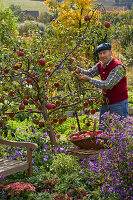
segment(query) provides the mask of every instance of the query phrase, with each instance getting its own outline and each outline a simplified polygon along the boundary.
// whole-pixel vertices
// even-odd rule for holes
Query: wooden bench
[[[5,140],[0,138],[0,144],[5,145],[7,145],[15,147],[19,147],[23,148],[26,147],[27,149],[27,160],[25,161],[12,160],[4,158],[0,158],[0,176],[8,176],[15,173],[19,172],[23,170],[27,170],[28,172],[28,176],[31,177],[32,175],[32,150],[38,148],[38,145],[34,143],[28,142],[18,142]]]

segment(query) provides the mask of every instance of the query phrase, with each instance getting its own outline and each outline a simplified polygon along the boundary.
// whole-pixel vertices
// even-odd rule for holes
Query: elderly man
[[[88,82],[94,85],[95,87],[100,88],[103,90],[104,99],[104,103],[101,108],[100,115],[99,123],[101,124],[103,119],[102,116],[104,113],[110,111],[110,113],[120,114],[121,118],[121,119],[126,118],[127,118],[128,114],[128,94],[127,85],[126,70],[123,64],[119,61],[112,57],[111,44],[109,43],[103,43],[103,44],[98,45],[94,52],[98,53],[98,55],[100,60],[101,61],[88,70],[84,70],[80,68],[76,68],[76,72],[80,74],[78,79],[83,82]],[[100,74],[101,80],[97,80],[92,78]]]

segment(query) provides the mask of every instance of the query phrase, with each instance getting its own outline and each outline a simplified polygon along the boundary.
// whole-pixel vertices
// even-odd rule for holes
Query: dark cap
[[[96,47],[95,52],[95,53],[99,53],[100,51],[107,50],[111,50],[111,44],[109,43],[102,43],[104,44],[100,44],[100,45]]]

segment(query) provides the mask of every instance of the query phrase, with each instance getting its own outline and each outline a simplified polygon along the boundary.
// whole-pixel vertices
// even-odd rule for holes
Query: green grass
[[[21,9],[24,10],[29,10],[43,12],[49,9],[48,8],[48,7],[44,5],[43,6],[43,1],[39,1],[25,0],[3,0],[2,5],[1,3],[2,7],[3,8],[4,8],[8,7],[12,4],[21,6]]]

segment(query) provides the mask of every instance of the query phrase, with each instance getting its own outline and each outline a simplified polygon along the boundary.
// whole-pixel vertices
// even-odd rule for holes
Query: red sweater
[[[116,84],[112,89],[103,89],[103,94],[105,97],[105,104],[114,104],[121,101],[126,100],[128,97],[127,80],[127,79],[125,76],[121,81]],[[99,73],[101,77],[101,80],[106,80],[111,70],[112,71],[116,66],[121,65],[125,68],[122,63],[114,58],[113,59],[109,64],[109,65],[104,68],[102,66],[101,62],[98,63],[98,67]],[[108,101],[106,99],[107,97]]]

